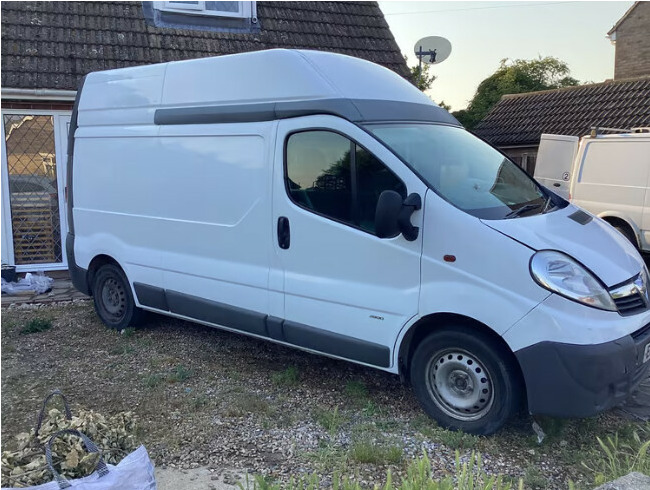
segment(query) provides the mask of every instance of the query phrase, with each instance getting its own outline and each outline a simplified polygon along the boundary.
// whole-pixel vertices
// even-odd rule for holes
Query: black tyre
[[[627,226],[613,225],[614,228],[632,243],[635,248],[638,248],[638,244],[635,236],[633,232]]]
[[[411,382],[416,395],[424,410],[443,427],[479,435],[487,435],[496,432],[520,409],[524,392],[517,367],[510,352],[488,336],[465,325],[436,331],[422,340],[416,349],[411,360],[410,373]]]
[[[142,319],[144,312],[136,307],[128,280],[121,268],[113,264],[106,264],[101,266],[94,276],[92,288],[95,309],[98,316],[108,327],[121,330],[130,326],[136,326]]]

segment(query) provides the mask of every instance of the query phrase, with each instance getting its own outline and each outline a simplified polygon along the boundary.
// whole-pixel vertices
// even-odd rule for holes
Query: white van
[[[641,128],[628,132],[602,135],[595,127],[591,135],[580,138],[571,136],[542,134],[535,170],[535,178],[546,187],[611,224],[640,250],[650,252],[650,160],[650,128]]]
[[[77,289],[93,295],[97,313],[108,326],[121,329],[135,322],[143,309],[187,319],[399,374],[410,381],[425,411],[446,427],[484,435],[494,432],[525,404],[531,413],[559,416],[590,416],[624,400],[646,374],[650,357],[650,317],[646,269],[636,249],[611,227],[545,190],[503,155],[462,128],[452,116],[395,73],[369,62],[336,54],[310,51],[275,50],[90,73],[78,95],[71,125],[68,194],[70,232],[66,245],[71,274]]]

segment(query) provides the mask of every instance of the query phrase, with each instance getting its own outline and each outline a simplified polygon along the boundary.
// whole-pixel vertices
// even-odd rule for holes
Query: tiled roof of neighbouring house
[[[2,20],[2,87],[30,89],[76,89],[80,78],[88,72],[138,65],[282,47],[332,51],[373,61],[393,70],[405,77],[409,77],[408,67],[376,2],[257,2],[257,13],[260,32],[247,34],[153,27],[144,21],[142,2],[3,2],[1,6]]]
[[[545,91],[521,94],[504,95],[474,130],[477,135],[498,146],[538,145],[542,133],[582,136],[588,134],[591,127],[595,126],[628,129],[632,127],[650,127],[650,78],[616,81]]]

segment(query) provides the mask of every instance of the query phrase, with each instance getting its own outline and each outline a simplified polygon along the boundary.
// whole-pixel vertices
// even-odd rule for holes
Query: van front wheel
[[[489,337],[469,328],[460,326],[453,329],[440,330],[423,339],[416,349],[411,362],[411,381],[416,395],[424,410],[443,427],[479,435],[491,434],[499,430],[518,409],[522,395],[516,369],[512,364],[511,354]]]
[[[113,264],[105,264],[95,273],[92,288],[95,309],[98,316],[108,327],[120,330],[137,324],[141,318],[143,312],[136,307],[129,283],[123,271],[117,266]]]

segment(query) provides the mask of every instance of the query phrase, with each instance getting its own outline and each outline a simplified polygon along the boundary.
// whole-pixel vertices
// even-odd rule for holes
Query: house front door
[[[3,242],[2,247],[2,262],[17,266],[17,271],[57,270],[67,268],[64,246],[64,239],[67,229],[65,206],[65,192],[67,149],[67,133],[70,121],[70,113],[2,111],[2,184],[3,188],[2,213]]]

